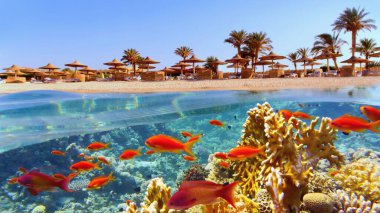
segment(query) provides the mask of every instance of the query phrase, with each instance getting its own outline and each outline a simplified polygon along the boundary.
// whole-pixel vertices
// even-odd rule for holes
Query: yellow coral
[[[267,102],[262,105],[258,104],[256,108],[251,109],[248,113],[248,117],[245,124],[241,140],[237,146],[246,146],[246,145],[259,147],[265,144],[267,157],[260,156],[242,161],[237,161],[232,164],[235,171],[235,179],[239,181],[243,194],[247,195],[253,198],[260,189],[260,185],[267,184],[267,189],[271,194],[274,204],[275,210],[283,208],[287,209],[296,208],[300,205],[302,192],[305,191],[309,179],[312,175],[312,168],[317,164],[320,159],[327,159],[333,167],[334,164],[339,167],[343,159],[342,155],[335,149],[333,142],[336,138],[336,131],[328,126],[330,119],[326,118],[322,119],[319,129],[315,128],[320,118],[313,119],[308,127],[304,122],[290,118],[287,123],[281,114],[275,113]],[[279,197],[279,191],[284,194]],[[274,183],[281,180],[281,184]],[[296,123],[295,127],[292,123]]]
[[[370,160],[371,159],[363,158],[351,163],[343,166],[339,171],[339,173],[334,176],[340,186],[341,186],[347,191],[352,193],[352,192],[360,196],[361,195],[367,199],[373,202],[380,202],[380,164]]]
[[[233,171],[231,167],[228,169],[224,168],[219,165],[219,163],[227,160],[222,160],[217,158],[212,155],[213,156],[210,156],[208,165],[207,166],[209,171],[210,171],[207,178],[206,179],[213,182],[221,184],[234,182],[233,175]]]
[[[169,210],[167,206],[168,201],[169,201],[171,196],[171,192],[170,187],[167,187],[164,183],[162,179],[163,178],[155,178],[150,181],[144,200],[144,201],[141,205],[142,209],[141,213],[148,213],[153,211],[154,210],[156,212],[167,213]]]

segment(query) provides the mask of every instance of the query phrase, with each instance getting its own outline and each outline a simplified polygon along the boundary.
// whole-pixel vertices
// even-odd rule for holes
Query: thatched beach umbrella
[[[194,55],[192,55],[192,57],[183,61],[184,62],[188,63],[192,63],[193,67],[193,75],[195,75],[195,63],[201,63],[206,61],[203,60],[198,58]]]
[[[57,67],[56,67],[50,63],[48,63],[48,64],[42,67],[39,67],[39,69],[47,69],[49,73],[50,76],[52,70],[61,69]]]
[[[313,70],[313,66],[316,65],[321,65],[321,63],[313,61],[309,62],[302,66],[311,66],[312,71]]]
[[[165,73],[165,77],[166,76],[169,74],[176,72],[176,70],[165,67],[164,69],[160,70],[161,71]]]
[[[346,60],[340,62],[343,63],[347,63],[352,64],[359,63],[360,65],[360,70],[361,68],[361,64],[363,63],[370,62],[369,60],[354,56],[352,56],[352,57]],[[353,70],[353,74],[355,75],[355,70]]]
[[[116,59],[114,59],[110,62],[103,63],[103,64],[108,66],[113,67],[113,69],[109,68],[111,70],[118,70],[115,68],[120,67],[121,67],[125,65],[125,64],[121,62],[115,58]]]
[[[282,64],[278,62],[273,65],[268,66],[272,68],[277,68],[278,69],[288,67],[288,65]]]
[[[304,70],[304,75],[306,72],[306,68],[305,64],[308,62],[311,62],[315,60],[312,59],[307,57],[303,57],[301,58],[294,61],[294,62],[298,63],[296,62],[303,62]]]
[[[181,69],[181,75],[183,75],[183,69],[188,66],[190,66],[192,65],[187,63],[181,62],[180,62],[176,64],[171,67],[180,67]]]
[[[240,67],[239,65],[243,66],[244,65],[249,62],[249,59],[242,58],[239,54],[236,54],[233,58],[225,60],[226,62],[230,63],[237,64],[238,66],[233,66],[235,67],[235,73],[238,74],[238,68],[242,68],[244,67]]]
[[[10,67],[2,69],[5,70],[9,71],[12,70],[10,71],[21,70],[22,68],[23,67],[18,67],[20,66],[13,64],[15,65],[13,65]]]
[[[82,72],[86,72],[87,76],[89,73],[90,72],[96,72],[96,70],[91,68],[88,66],[86,66],[86,67],[78,71]]]
[[[208,62],[208,64],[212,65],[210,66],[215,66],[215,69],[217,73],[218,71],[218,67],[219,65],[223,65],[228,64],[226,62],[222,61],[221,62],[218,58],[218,60],[212,62]]]
[[[262,56],[258,59],[263,60],[270,60],[272,61],[272,65],[274,65],[274,60],[279,60],[284,59],[287,57],[280,55],[279,55],[273,52],[270,52],[268,55]]]
[[[152,59],[148,56],[149,57],[147,57],[143,60],[138,62],[139,64],[143,64],[147,66],[147,71],[149,71],[149,65],[152,64],[156,64],[161,63]]]
[[[270,65],[273,63],[271,61],[265,60],[259,60],[261,61],[257,61],[257,62],[253,64],[256,65],[262,65],[262,72],[264,72],[264,66],[266,65]]]
[[[67,64],[65,64],[65,66],[72,67],[74,67],[75,71],[74,74],[76,74],[78,66],[79,67],[87,67],[87,65],[81,64],[79,61],[75,60],[74,62]]]
[[[334,53],[327,51],[326,53],[326,51],[321,54],[313,58],[316,60],[321,60],[326,59],[327,61],[327,69],[328,73],[330,71],[329,60],[330,59],[336,58],[342,56],[342,54],[338,53]],[[337,69],[338,69],[338,67],[334,68]]]
[[[368,55],[371,57],[380,57],[380,52],[376,53],[375,53]]]
[[[157,68],[154,66],[150,66],[146,64],[141,64],[143,65],[139,65],[138,68],[141,69],[148,69],[146,70]]]

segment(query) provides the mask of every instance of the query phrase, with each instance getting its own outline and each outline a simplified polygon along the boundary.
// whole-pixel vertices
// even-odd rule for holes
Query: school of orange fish
[[[37,195],[42,192],[47,191],[54,191],[56,187],[68,192],[73,192],[67,187],[72,179],[82,172],[88,172],[94,169],[101,169],[100,164],[111,165],[105,156],[98,156],[93,164],[94,158],[83,153],[77,156],[85,160],[71,164],[70,169],[74,172],[66,176],[59,174],[48,175],[37,170],[29,171],[23,168],[20,168],[22,175],[18,177],[13,177],[9,179],[8,184],[18,184],[25,187],[32,195]],[[184,210],[199,204],[210,204],[222,198],[234,207],[234,189],[238,184],[237,182],[224,184],[218,184],[208,181],[183,181],[178,190],[171,198],[168,204],[169,208],[180,210]],[[146,139],[145,144],[149,149],[145,154],[149,155],[166,152],[178,154],[185,152],[183,159],[187,161],[196,161],[197,159],[192,150],[193,145],[201,140],[202,134],[193,134],[184,130],[181,134],[184,138],[190,138],[185,142],[170,136],[162,134],[155,135]],[[374,107],[368,106],[363,106],[359,109],[369,121],[362,118],[353,116],[347,114],[333,120],[329,123],[330,127],[334,128],[348,135],[351,131],[358,132],[363,132],[369,130],[379,134],[380,118],[380,110]],[[229,162],[243,160],[260,155],[265,156],[265,146],[260,147],[246,146],[240,146],[232,149],[227,153],[218,152],[214,153],[215,157],[222,160],[218,165],[227,170],[230,166]],[[111,181],[116,180],[111,171],[109,175],[98,176],[92,179],[86,189],[91,190],[99,189],[107,185]],[[314,117],[303,112],[294,112],[287,110],[279,110],[279,114],[283,116],[286,121],[293,117],[301,119],[311,119]],[[141,155],[141,147],[136,150],[132,149],[128,149],[119,155],[119,160],[129,160]],[[108,143],[98,142],[93,142],[87,146],[87,150],[94,152],[106,149],[110,149]],[[217,120],[210,120],[209,124],[215,126],[224,128],[225,124],[221,121]],[[59,150],[52,150],[51,154],[65,157],[66,153]],[[329,175],[335,175],[339,171],[334,171]],[[296,122],[293,122],[293,126],[296,126]]]

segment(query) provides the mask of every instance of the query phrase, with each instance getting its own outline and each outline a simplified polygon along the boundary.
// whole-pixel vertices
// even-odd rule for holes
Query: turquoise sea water
[[[176,188],[183,178],[184,172],[194,163],[206,166],[209,155],[218,151],[227,151],[236,146],[241,134],[242,126],[247,116],[246,111],[260,103],[269,102],[275,110],[286,109],[305,112],[315,116],[336,118],[346,113],[361,117],[359,107],[363,105],[380,106],[380,86],[323,90],[287,90],[264,92],[234,91],[211,91],[180,93],[120,94],[82,94],[53,91],[37,91],[0,95],[0,212],[30,212],[36,205],[44,205],[49,212],[61,211],[66,212],[118,212],[124,208],[122,204],[128,199],[141,203],[149,180],[155,177],[162,177],[169,186]],[[81,160],[76,156],[83,152],[95,156],[105,156],[111,161],[112,165],[101,170],[84,174],[74,178],[70,187],[77,190],[71,194],[59,190],[55,192],[44,192],[37,196],[31,196],[22,186],[6,184],[9,178],[20,174],[18,168],[23,167],[29,170],[36,169],[48,174],[60,173],[70,174],[69,166]],[[181,130],[204,134],[202,141],[194,145],[194,151],[198,158],[198,162],[187,162],[182,159],[182,155],[168,154],[143,155],[129,161],[121,161],[117,158],[123,150],[143,147],[144,152],[148,150],[143,143],[148,137],[158,134],[166,134],[182,139]],[[355,133],[348,135],[338,134],[336,145],[342,153],[362,147],[380,151],[380,136],[371,132]],[[90,179],[98,175],[108,174],[113,171],[117,180],[101,189],[93,191],[83,190]],[[84,148],[93,141],[109,142],[112,148],[95,153],[90,153]],[[227,124],[225,129],[212,126],[207,123],[211,119],[219,119]],[[50,154],[52,150],[67,150],[67,156],[63,157]]]

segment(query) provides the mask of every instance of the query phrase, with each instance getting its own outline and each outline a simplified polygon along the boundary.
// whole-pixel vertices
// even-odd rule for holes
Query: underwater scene
[[[364,212],[371,213],[380,212],[380,87],[350,87],[341,89],[319,90],[286,90],[259,92],[241,91],[214,91],[131,94],[122,93],[106,94],[102,93],[94,94],[70,93],[55,91],[34,91],[0,95],[0,212],[30,212],[37,213],[92,212],[96,213],[119,212],[155,212],[159,213],[172,212],[279,212],[331,212],[347,213]]]

